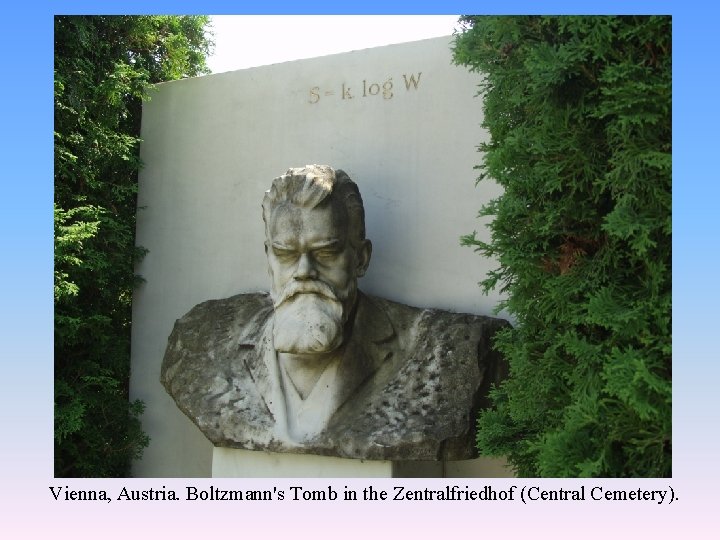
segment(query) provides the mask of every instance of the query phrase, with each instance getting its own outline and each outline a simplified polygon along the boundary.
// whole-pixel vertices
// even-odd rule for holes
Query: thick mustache
[[[317,294],[325,297],[331,300],[339,301],[337,294],[331,286],[321,281],[291,281],[283,290],[278,299],[274,302],[274,307],[277,307],[298,294]]]

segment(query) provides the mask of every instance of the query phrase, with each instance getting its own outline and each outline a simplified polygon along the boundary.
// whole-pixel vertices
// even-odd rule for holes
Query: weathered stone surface
[[[475,457],[474,430],[477,412],[491,383],[503,377],[503,362],[491,348],[490,338],[495,331],[507,325],[504,320],[432,309],[419,309],[358,293],[357,305],[348,322],[352,329],[337,366],[331,402],[320,401],[318,406],[328,418],[318,433],[311,430],[293,434],[288,414],[296,414],[288,399],[272,342],[273,304],[268,294],[245,294],[199,304],[175,324],[162,365],[161,381],[181,409],[215,445],[278,452],[310,453],[351,458],[394,460],[457,460]]]
[[[292,169],[274,179],[262,202],[267,260],[271,283],[270,295],[252,294],[201,303],[175,324],[163,362],[161,380],[180,408],[215,445],[280,452],[306,453],[378,460],[456,460],[474,457],[473,428],[480,400],[486,393],[488,381],[498,379],[499,363],[490,348],[490,335],[506,322],[496,319],[417,308],[363,295],[357,288],[357,279],[365,274],[371,259],[372,243],[365,236],[364,209],[359,189],[346,173],[321,164]]]

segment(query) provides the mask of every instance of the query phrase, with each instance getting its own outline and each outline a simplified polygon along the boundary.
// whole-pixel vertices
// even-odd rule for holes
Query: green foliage
[[[480,179],[493,178],[504,188],[504,195],[484,206],[480,214],[494,216],[489,244],[470,234],[462,242],[499,261],[500,267],[481,282],[485,292],[498,287],[508,296],[497,309],[507,309],[517,320],[516,328],[501,333],[495,344],[510,362],[510,377],[493,392],[494,409],[480,414],[478,442],[481,452],[507,456],[521,476],[572,477],[667,476],[671,475],[671,19],[666,17],[463,17],[464,29],[456,38],[455,61],[483,74],[484,124],[491,141],[479,147],[484,156]]]
[[[144,253],[134,242],[141,103],[152,83],[207,73],[205,57],[211,44],[205,35],[206,17],[152,16],[81,17],[59,16],[55,18],[55,76],[54,89],[55,121],[55,272],[54,283],[55,311],[55,476],[127,476],[131,459],[139,457],[149,440],[140,427],[141,401],[129,402],[131,294],[138,277],[133,274],[134,263]]]

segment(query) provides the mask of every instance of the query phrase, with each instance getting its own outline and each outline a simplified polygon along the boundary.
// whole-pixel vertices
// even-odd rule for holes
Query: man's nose
[[[299,258],[297,267],[294,275],[295,279],[313,279],[317,278],[317,271],[311,256],[309,253],[302,253]]]

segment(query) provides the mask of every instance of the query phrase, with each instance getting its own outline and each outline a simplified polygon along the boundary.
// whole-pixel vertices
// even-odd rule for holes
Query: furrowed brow
[[[331,240],[317,242],[312,244],[311,247],[313,250],[326,249],[333,249],[337,248],[341,246],[341,241],[338,239],[329,239]]]

